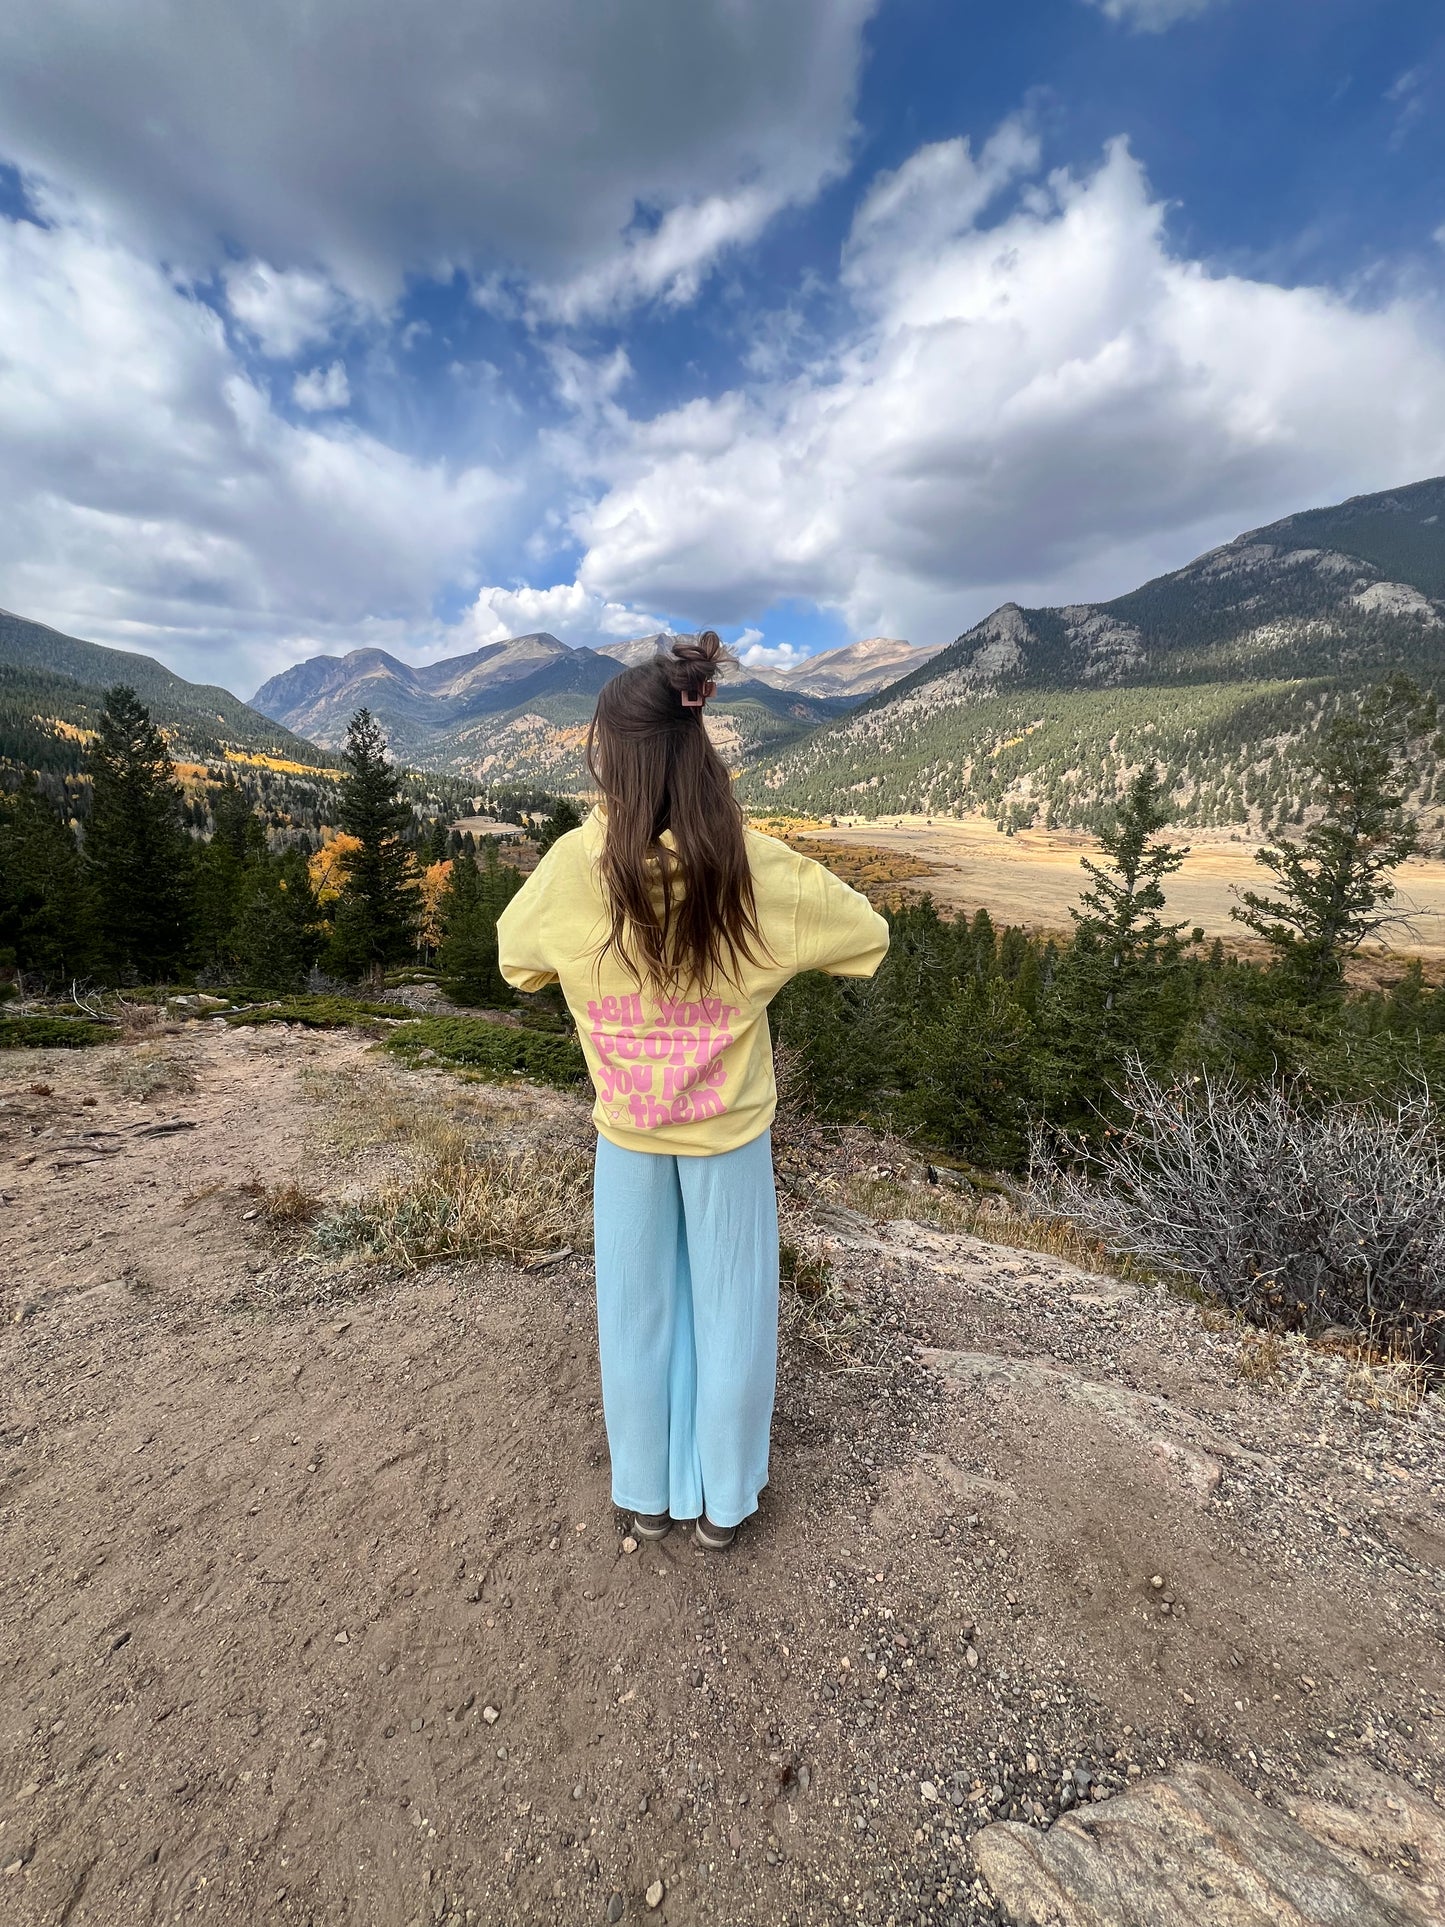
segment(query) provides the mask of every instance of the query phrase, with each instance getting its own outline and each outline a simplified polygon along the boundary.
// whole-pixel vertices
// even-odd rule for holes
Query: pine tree
[[[97,900],[100,943],[106,967],[119,980],[160,981],[175,973],[184,958],[189,940],[192,905],[191,846],[181,823],[181,793],[163,736],[132,689],[121,685],[107,691],[96,737],[87,756],[93,794],[85,835],[85,856]]]
[[[230,776],[215,792],[212,807],[213,834],[195,855],[193,958],[199,968],[226,974],[237,967],[236,930],[242,906],[242,892],[249,873],[266,855],[265,829],[246,794]]]
[[[18,792],[0,795],[0,959],[53,985],[86,977],[98,963],[97,932],[89,879],[72,831],[41,793],[32,773]]]
[[[1029,1063],[1033,1025],[1001,976],[966,981],[935,1021],[921,1025],[913,1035],[919,1075],[905,1107],[909,1119],[931,1139],[984,1165],[1014,1165],[1022,1155],[1028,1124]]]
[[[1178,868],[1188,850],[1156,839],[1170,817],[1162,796],[1157,766],[1151,763],[1141,768],[1129,785],[1114,824],[1100,834],[1100,844],[1113,867],[1111,872],[1089,857],[1082,859],[1082,867],[1092,880],[1070,914],[1079,930],[1088,930],[1107,963],[1103,986],[1104,1008],[1110,1011],[1136,988],[1140,973],[1155,965],[1166,945],[1176,940],[1183,923],[1163,924],[1159,914],[1165,903],[1163,879]]]
[[[1407,678],[1398,677],[1370,694],[1357,717],[1338,716],[1329,726],[1312,761],[1315,800],[1323,812],[1298,841],[1282,838],[1258,852],[1257,861],[1274,873],[1276,894],[1242,891],[1243,906],[1231,914],[1273,946],[1281,970],[1308,1004],[1340,995],[1346,960],[1368,937],[1402,918],[1390,908],[1395,892],[1392,872],[1417,848],[1418,831],[1404,804],[1415,773],[1407,752],[1411,735],[1434,727],[1434,709]]]
[[[386,740],[368,709],[361,709],[350,721],[344,758],[346,773],[340,785],[337,813],[340,828],[358,841],[339,859],[343,886],[333,912],[331,962],[341,975],[358,978],[410,954],[418,912],[415,862],[406,838],[412,823],[411,807],[402,799],[400,776],[386,759]]]
[[[1120,1085],[1133,1055],[1153,1063],[1167,1060],[1188,1017],[1188,985],[1183,981],[1179,950],[1180,925],[1163,922],[1164,878],[1177,868],[1185,851],[1157,839],[1167,819],[1157,767],[1148,763],[1131,780],[1114,820],[1100,830],[1100,842],[1111,867],[1086,857],[1081,864],[1089,880],[1077,908],[1070,908],[1076,933],[1060,960],[1048,992],[1036,1004],[1042,1048],[1035,1069],[1038,1091],[1054,1119],[1073,1128],[1093,1129],[1113,1107],[1110,1093]]]
[[[540,827],[537,838],[539,853],[544,854],[563,835],[580,827],[583,819],[578,806],[570,798],[560,797],[554,802],[552,810]]]
[[[504,1009],[514,1001],[514,994],[501,975],[498,958],[497,921],[502,909],[522,883],[519,872],[499,864],[495,844],[489,838],[481,866],[465,855],[454,860],[440,907],[444,935],[437,960],[444,990],[456,1003]]]
[[[246,982],[268,991],[285,992],[302,988],[316,956],[321,934],[320,916],[303,853],[291,849],[276,859],[263,854],[243,872],[234,932],[234,949],[238,967]]]

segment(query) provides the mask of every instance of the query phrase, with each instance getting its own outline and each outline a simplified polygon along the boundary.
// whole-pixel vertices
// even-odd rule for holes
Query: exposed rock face
[[[1118,1433],[1144,1446],[1163,1477],[1184,1486],[1200,1505],[1213,1496],[1221,1480],[1221,1459],[1238,1456],[1241,1448],[1211,1432],[1164,1399],[1135,1391],[1119,1382],[1092,1378],[1048,1360],[1010,1358],[992,1354],[955,1351],[931,1353],[931,1362],[955,1383],[997,1391],[1004,1388],[1031,1401],[1063,1403],[1086,1412]]]
[[[1141,662],[1145,654],[1144,637],[1134,624],[1119,621],[1103,610],[1089,605],[1070,605],[1061,609],[1070,647],[1080,658],[1079,675],[1085,683],[1112,683]]]
[[[1345,1800],[1324,1800],[1298,1808],[1298,1819],[1256,1800],[1228,1774],[1208,1764],[1189,1763],[1102,1804],[1066,1815],[1045,1833],[1008,1821],[985,1828],[971,1843],[979,1867],[1015,1927],[1438,1927],[1445,1914],[1445,1817],[1415,1790],[1360,1767],[1346,1781]],[[1413,1866],[1408,1874],[1389,1861]]]
[[[808,695],[855,698],[873,693],[912,673],[935,656],[943,645],[919,646],[896,638],[874,637],[814,655],[786,670],[754,669],[750,673],[778,688]]]
[[[1000,820],[1040,810],[1076,826],[1115,797],[1090,772],[1115,756],[1136,766],[1147,729],[1147,751],[1166,765],[1197,767],[1175,790],[1183,813],[1210,791],[1199,820],[1221,822],[1215,788],[1249,788],[1258,763],[1289,752],[1315,725],[1305,697],[1275,703],[1270,757],[1257,755],[1257,682],[1286,682],[1419,672],[1445,623],[1445,476],[1382,496],[1365,497],[1256,529],[1108,602],[1029,607],[1006,602],[912,673],[759,764],[744,783],[804,811],[943,814],[983,807]],[[1113,731],[1097,698],[1117,687],[1152,693],[1120,702]],[[1069,761],[1068,729],[1084,730],[1085,759]],[[1035,728],[1042,734],[1024,755],[1009,754]],[[1064,721],[1060,695],[1084,697]],[[1206,731],[1213,768],[1197,768]],[[1210,686],[1233,695],[1202,698]]]

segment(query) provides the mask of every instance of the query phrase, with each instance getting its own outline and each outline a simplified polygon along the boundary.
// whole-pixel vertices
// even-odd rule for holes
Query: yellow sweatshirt
[[[576,1026],[597,1095],[593,1115],[598,1132],[622,1148],[702,1156],[735,1149],[767,1129],[777,1106],[766,1006],[796,973],[817,969],[841,976],[870,977],[888,950],[889,927],[864,898],[815,862],[756,832],[745,833],[759,923],[770,957],[758,965],[742,965],[739,980],[714,987],[714,994],[668,997],[640,988],[612,954],[597,963],[610,927],[598,866],[606,817],[595,809],[580,829],[558,839],[498,920],[500,970],[510,985],[531,993],[558,981]]]

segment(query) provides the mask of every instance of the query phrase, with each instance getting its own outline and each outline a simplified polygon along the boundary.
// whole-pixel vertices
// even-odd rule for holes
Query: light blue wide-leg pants
[[[594,1223],[599,1341],[606,1427],[611,1455],[613,1500],[622,1509],[689,1520],[704,1512],[718,1526],[732,1526],[754,1512],[768,1473],[769,1435],[776,1383],[780,1244],[769,1132],[734,1150],[700,1157],[633,1151],[599,1137],[594,1178]]]

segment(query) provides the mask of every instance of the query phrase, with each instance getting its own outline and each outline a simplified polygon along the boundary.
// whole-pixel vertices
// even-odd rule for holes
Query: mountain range
[[[1161,765],[1178,817],[1189,824],[1277,829],[1305,807],[1307,745],[1321,726],[1362,688],[1398,670],[1445,696],[1445,477],[1283,517],[1111,601],[1032,608],[1008,602],[941,649],[927,650],[877,636],[782,669],[759,665],[721,683],[707,722],[752,807],[856,815],[990,811],[1005,830],[1036,823],[1098,827],[1130,772],[1151,757]],[[123,680],[138,690],[181,753],[212,762],[230,751],[311,765],[333,763],[352,713],[365,704],[383,723],[398,759],[466,785],[585,788],[581,748],[597,692],[623,668],[669,644],[665,634],[575,650],[545,632],[501,641],[445,661],[411,666],[376,648],[309,659],[267,681],[247,706],[222,688],[189,683],[150,658],[100,646],[0,611],[0,763],[75,773],[105,687]],[[1445,772],[1426,759],[1414,798],[1427,822],[1445,830]]]
[[[349,718],[364,704],[378,718],[396,754],[409,762],[495,784],[511,780],[572,785],[584,780],[580,749],[597,693],[614,675],[671,644],[670,635],[657,634],[593,648],[571,648],[549,633],[535,633],[483,646],[467,654],[424,665],[408,665],[378,648],[308,659],[266,681],[251,699],[253,708],[332,750],[342,747]],[[720,679],[718,694],[707,710],[709,727],[727,758],[738,765],[833,718],[933,653],[890,638],[871,638],[779,670],[764,667]]]
[[[1093,824],[1112,803],[1123,774],[1151,755],[1161,763],[1181,816],[1204,824],[1268,826],[1302,807],[1304,745],[1349,694],[1398,669],[1445,694],[1445,478],[1295,514],[1250,532],[1123,596],[1101,603],[1032,608],[1006,603],[908,675],[780,752],[756,759],[743,776],[743,794],[754,804],[861,814],[989,810],[1008,828],[1035,821]],[[1431,766],[1422,777],[1421,806],[1445,801]]]

